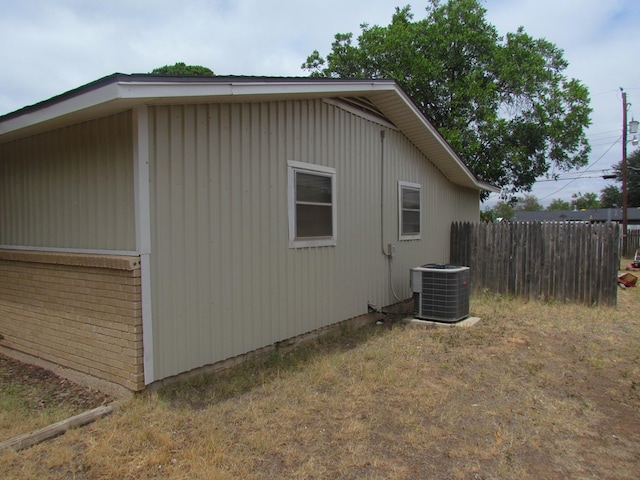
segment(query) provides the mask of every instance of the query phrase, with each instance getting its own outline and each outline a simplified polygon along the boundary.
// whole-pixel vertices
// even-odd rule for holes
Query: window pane
[[[415,210],[403,210],[402,215],[402,235],[420,234],[420,212]]]
[[[327,176],[296,172],[296,201],[319,203],[331,203],[332,199],[331,183],[331,177]]]
[[[299,204],[296,207],[296,238],[313,237],[331,237],[333,233],[332,230],[332,206],[303,205]]]
[[[402,209],[420,209],[420,191],[416,189],[406,188],[402,188]]]

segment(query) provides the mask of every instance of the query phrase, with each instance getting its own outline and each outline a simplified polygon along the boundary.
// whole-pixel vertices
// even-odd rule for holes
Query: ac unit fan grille
[[[418,294],[417,303],[417,318],[447,322],[454,322],[466,318],[469,314],[469,287],[470,273],[468,267],[458,267],[454,269],[420,267],[420,286],[416,289]]]

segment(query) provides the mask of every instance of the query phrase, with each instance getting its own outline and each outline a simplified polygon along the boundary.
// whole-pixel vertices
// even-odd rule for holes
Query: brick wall
[[[0,250],[0,325],[1,345],[125,387],[135,391],[144,389],[142,330],[141,287],[139,257],[58,253],[33,251]]]

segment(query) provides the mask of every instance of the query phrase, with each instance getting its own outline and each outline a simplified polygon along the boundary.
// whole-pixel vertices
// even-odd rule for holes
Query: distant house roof
[[[393,79],[345,79],[274,77],[224,77],[176,76],[141,74],[124,74],[116,73],[39,103],[18,110],[0,117],[0,143],[79,122],[108,115],[143,105],[207,102],[212,103],[270,101],[319,98],[344,98],[360,100],[354,107],[380,114],[404,133],[412,142],[452,183],[477,190],[500,191],[496,187],[477,179],[438,132]]]
[[[517,211],[511,221],[533,222],[548,221],[572,221],[591,222],[622,221],[622,208],[613,208],[609,209],[566,210],[538,211]],[[627,208],[627,218],[629,223],[636,223],[640,224],[640,208]]]

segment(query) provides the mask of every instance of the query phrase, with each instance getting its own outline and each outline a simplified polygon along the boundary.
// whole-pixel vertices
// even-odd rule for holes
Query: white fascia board
[[[379,92],[393,92],[404,107],[410,110],[411,116],[424,134],[435,140],[439,150],[446,155],[448,161],[453,162],[456,176],[465,180],[451,180],[467,187],[496,192],[500,189],[478,180],[434,127],[400,88],[395,81],[389,80],[337,81],[333,80],[325,82],[291,81],[233,81],[226,82],[191,82],[187,83],[167,82],[120,82],[118,98],[156,101],[195,98],[212,98],[271,97],[276,98],[302,96],[328,97],[353,96],[366,96]]]
[[[498,187],[487,182],[481,181],[479,180],[476,182],[479,187],[486,191],[497,193],[501,192],[501,188]]]
[[[437,143],[440,149],[444,151],[454,164],[465,179],[463,183],[470,187],[499,193],[500,189],[485,182],[478,180],[447,142],[444,139],[437,130],[426,118],[406,94],[406,93],[397,86],[394,90],[406,107],[410,109],[416,120],[420,123],[421,127],[427,130],[426,134],[430,135]],[[460,181],[454,183],[460,184]]]
[[[358,94],[365,95],[370,92],[384,90],[392,90],[396,88],[393,82],[358,81],[338,82],[286,82],[233,81],[229,82],[190,82],[186,83],[170,82],[119,82],[117,97],[123,99],[171,99],[197,97],[257,96],[271,95],[276,96],[299,95],[316,95],[337,96],[343,94]]]
[[[377,92],[392,92],[404,106],[410,110],[411,116],[425,134],[436,141],[439,151],[455,164],[454,168],[463,179],[454,182],[482,190],[499,191],[495,187],[479,181],[475,177],[414,104],[393,80],[335,81],[337,80],[299,81],[292,80],[270,81],[232,79],[228,81],[176,82],[161,82],[127,81],[119,80],[40,108],[36,108],[4,121],[0,122],[0,138],[4,135],[26,129],[82,112],[98,112],[106,114],[125,108],[161,101],[175,101],[200,98],[212,101],[217,98],[223,99],[231,97],[242,98],[260,97],[289,98],[300,96],[329,97],[373,95]]]
[[[403,101],[412,111],[423,127],[427,129],[442,149],[446,151],[455,163],[476,183],[478,181],[472,173],[462,161],[455,152],[430,122],[429,123],[423,114],[407,96],[404,92],[399,89],[396,91]]]
[[[347,81],[343,82],[329,81],[325,82],[319,81],[243,81],[239,79],[230,81],[176,82],[151,82],[115,80],[111,83],[99,87],[38,108],[35,107],[21,114],[17,111],[14,117],[0,122],[0,137],[15,132],[58,120],[68,116],[74,116],[80,112],[108,114],[123,108],[128,108],[160,101],[176,101],[200,98],[206,98],[212,101],[218,98],[262,96],[287,97],[310,95],[318,96],[363,95],[375,91],[396,89],[394,81]]]
[[[0,122],[0,136],[5,134],[53,120],[57,118],[104,104],[117,98],[118,92],[118,87],[114,84],[109,84],[79,95],[64,100],[41,108],[38,108],[2,122]]]

